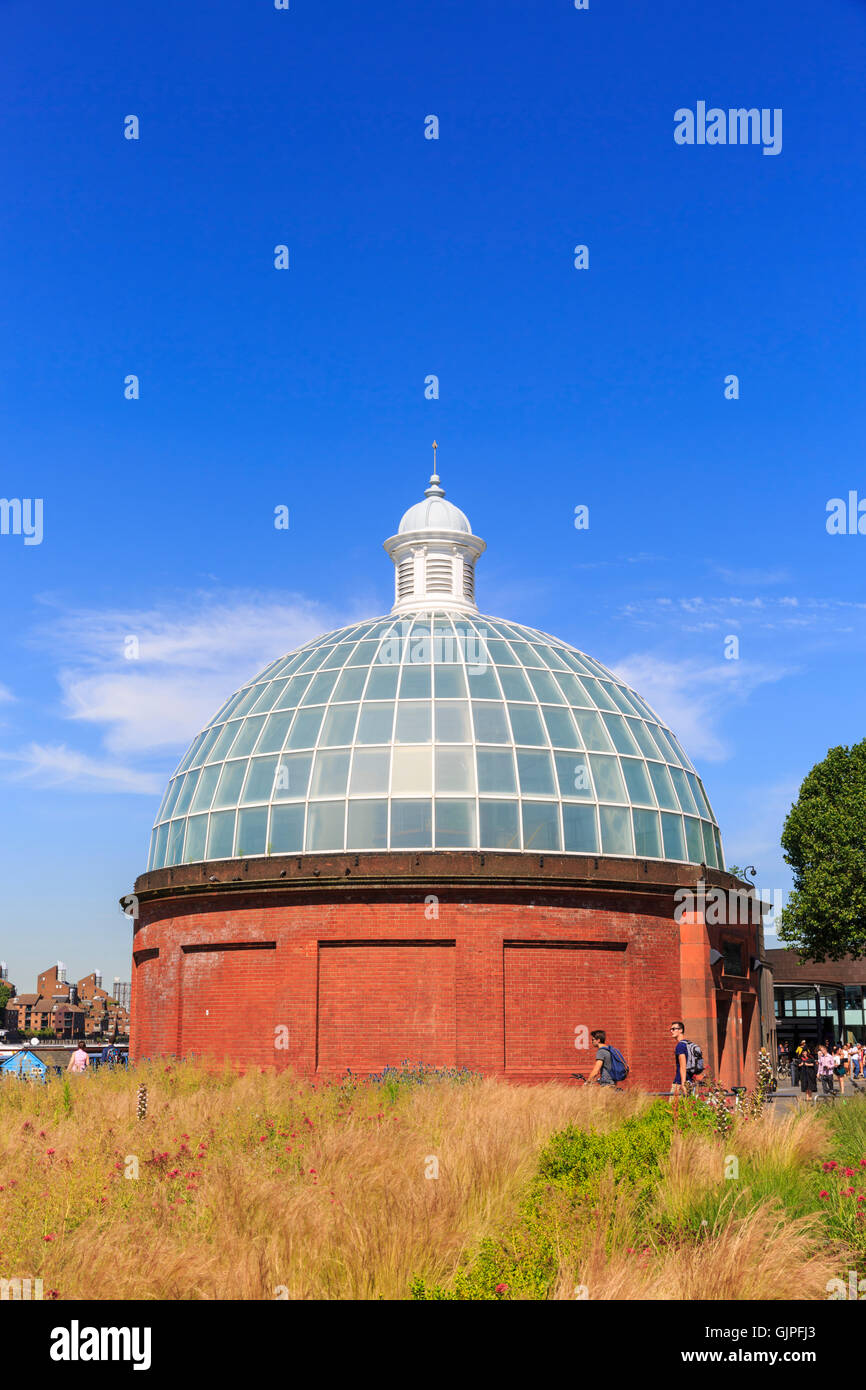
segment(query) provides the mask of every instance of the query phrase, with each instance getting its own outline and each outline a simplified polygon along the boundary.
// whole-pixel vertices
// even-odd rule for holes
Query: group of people
[[[690,1094],[695,1082],[703,1080],[705,1069],[701,1046],[686,1039],[684,1021],[674,1021],[669,1029],[674,1046],[675,1074],[672,1085],[672,1096]],[[626,1077],[629,1069],[620,1052],[606,1041],[605,1030],[596,1030],[591,1033],[591,1039],[597,1049],[593,1070],[586,1079],[586,1084],[613,1085]]]
[[[779,1051],[780,1065],[790,1058],[792,1085],[798,1086],[806,1099],[815,1101],[820,1080],[823,1095],[835,1095],[837,1081],[840,1095],[844,1097],[846,1079],[856,1091],[860,1089],[859,1080],[866,1072],[866,1046],[856,1043],[841,1043],[834,1045],[829,1040],[816,1046],[803,1039],[790,1054],[786,1044],[780,1044]]]

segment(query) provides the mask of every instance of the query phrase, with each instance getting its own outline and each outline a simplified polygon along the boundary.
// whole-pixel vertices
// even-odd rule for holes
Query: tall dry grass
[[[463,1253],[501,1221],[535,1168],[539,1150],[552,1132],[572,1122],[607,1129],[647,1106],[641,1094],[614,1095],[556,1084],[517,1088],[496,1080],[460,1084],[444,1081],[401,1089],[393,1101],[378,1087],[316,1087],[287,1074],[218,1074],[186,1063],[144,1065],[135,1071],[87,1075],[36,1087],[11,1078],[0,1083],[0,1277],[38,1277],[59,1298],[105,1299],[398,1299],[407,1297],[413,1275],[436,1283],[450,1280]],[[137,1085],[143,1079],[149,1088],[148,1118],[136,1119]]]

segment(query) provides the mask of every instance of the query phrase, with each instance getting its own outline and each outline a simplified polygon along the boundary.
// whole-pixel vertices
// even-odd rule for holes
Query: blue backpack
[[[630,1070],[629,1066],[618,1049],[610,1045],[606,1045],[608,1051],[610,1056],[610,1067],[611,1073],[614,1083],[618,1083],[624,1081],[628,1075]]]

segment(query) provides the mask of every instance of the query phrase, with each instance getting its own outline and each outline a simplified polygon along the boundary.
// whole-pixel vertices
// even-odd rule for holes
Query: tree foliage
[[[852,747],[834,747],[808,774],[786,820],[781,840],[785,859],[794,871],[794,889],[781,915],[779,938],[798,948],[804,956],[816,962],[866,955],[866,738]]]

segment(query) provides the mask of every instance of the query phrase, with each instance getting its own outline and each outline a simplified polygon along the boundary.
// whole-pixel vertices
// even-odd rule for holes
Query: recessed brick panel
[[[604,1028],[610,1041],[623,1047],[627,1012],[626,989],[627,950],[617,945],[565,941],[554,943],[505,942],[504,949],[505,1066],[507,1070],[586,1071],[587,1059],[595,1053],[575,1050],[576,1029]]]
[[[455,945],[450,943],[319,943],[317,1058],[319,1070],[331,1072],[377,1070],[385,1065],[399,1065],[404,1059],[440,1066],[456,1066],[456,1028]]]
[[[232,1022],[241,999],[250,1010],[244,1049],[246,1060],[263,1065],[275,1065],[273,1013],[277,979],[276,949],[270,947],[238,945],[228,950],[199,945],[181,952],[181,1017],[179,1047],[181,1053],[220,1057],[227,1051],[226,1044],[234,1031]]]

